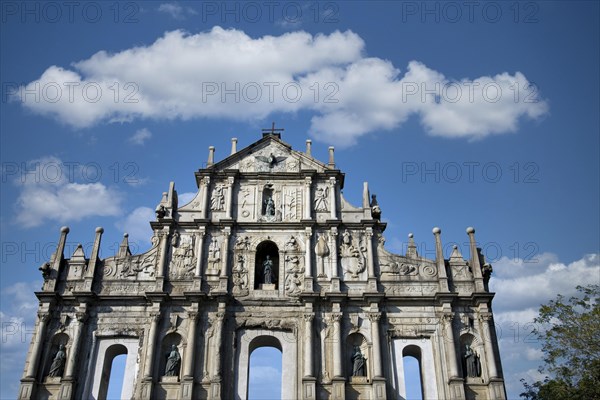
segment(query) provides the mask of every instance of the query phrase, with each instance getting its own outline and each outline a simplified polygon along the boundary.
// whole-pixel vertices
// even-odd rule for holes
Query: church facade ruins
[[[247,399],[250,354],[265,345],[282,351],[282,399],[406,399],[406,385],[403,358],[410,355],[418,360],[423,399],[506,399],[491,306],[493,295],[487,288],[491,270],[477,246],[473,228],[467,228],[471,254],[466,261],[456,246],[447,260],[444,256],[440,228],[433,228],[436,256],[432,260],[419,255],[411,234],[405,255],[394,254],[385,249],[380,206],[364,184],[362,204],[356,208],[341,195],[346,175],[336,168],[332,147],[327,164],[312,158],[310,140],[305,151],[295,151],[272,129],[256,142],[239,151],[234,138],[230,155],[217,163],[211,146],[206,167],[195,172],[198,193],[189,203],[180,205],[173,182],[156,208],[151,249],[141,254],[132,254],[126,235],[115,257],[99,258],[103,228],[97,228],[91,253],[87,256],[80,245],[68,259],[64,252],[69,228],[62,228],[56,252],[41,268],[44,284],[37,294],[39,301],[38,315],[20,386],[19,399],[106,399],[111,366],[115,356],[127,355],[121,398],[131,399]]]

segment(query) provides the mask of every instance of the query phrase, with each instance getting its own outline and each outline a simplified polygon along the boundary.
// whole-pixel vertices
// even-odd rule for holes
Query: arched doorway
[[[421,367],[421,349],[416,346],[408,346],[403,349],[404,380],[406,391],[406,400],[423,400],[423,379]]]
[[[250,356],[248,372],[248,400],[266,400],[279,399],[281,394],[282,378],[282,349],[278,339],[271,336],[261,336],[256,338],[250,343],[249,348]]]
[[[281,386],[280,395],[276,398],[285,399],[292,399],[299,398],[301,393],[298,386],[297,367],[298,363],[297,354],[297,339],[293,332],[279,331],[269,331],[262,329],[239,329],[237,336],[236,355],[234,368],[235,372],[235,381],[234,400],[248,400],[249,379],[250,359],[253,352],[257,351],[261,348],[273,348],[277,351],[281,351]]]

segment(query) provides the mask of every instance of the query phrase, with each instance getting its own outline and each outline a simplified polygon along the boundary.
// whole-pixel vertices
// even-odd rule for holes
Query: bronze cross
[[[263,128],[262,130],[263,136],[267,135],[268,134],[276,135],[276,132],[279,133],[285,130],[284,128],[275,128],[275,122],[272,122],[272,127],[270,128]]]

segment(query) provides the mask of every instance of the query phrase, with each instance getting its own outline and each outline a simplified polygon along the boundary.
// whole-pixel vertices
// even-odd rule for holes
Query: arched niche
[[[179,368],[176,377],[180,378],[181,374],[181,370],[183,362],[185,344],[181,336],[177,332],[173,332],[168,334],[163,338],[161,346],[161,351],[159,355],[160,358],[158,374],[161,378],[165,376],[165,371],[167,360],[173,346],[177,347],[180,357]]]
[[[50,372],[51,366],[58,351],[60,346],[64,346],[65,357],[65,361],[63,365],[63,371],[60,377],[64,376],[64,369],[66,366],[66,357],[68,357],[69,351],[69,336],[65,333],[61,332],[54,335],[51,340],[49,344],[48,351],[45,358],[43,373],[44,377],[47,377]]]
[[[279,286],[279,271],[280,259],[278,246],[273,242],[269,240],[265,240],[258,244],[256,250],[254,270],[254,289],[266,289],[265,282],[265,261],[269,260],[272,261],[271,274],[271,284],[274,285],[273,290],[277,289]]]
[[[346,340],[345,362],[346,366],[347,376],[355,380],[363,380],[370,381],[371,375],[371,368],[372,364],[370,346],[365,337],[360,333],[356,332],[349,335]],[[353,360],[357,347],[364,359],[364,368],[363,366],[364,375],[354,376],[355,363],[358,361]]]
[[[460,360],[462,375],[467,381],[481,381],[484,375],[483,368],[482,369],[484,349],[481,342],[475,336],[470,333],[467,333],[460,336],[459,344],[460,342]],[[471,354],[468,354],[467,345],[470,349]],[[467,368],[467,363],[471,363],[471,367]],[[469,371],[471,372],[471,376],[469,376]]]

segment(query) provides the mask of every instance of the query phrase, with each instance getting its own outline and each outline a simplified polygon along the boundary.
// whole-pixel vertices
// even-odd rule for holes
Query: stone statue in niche
[[[220,247],[218,242],[216,238],[212,238],[212,240],[209,246],[208,253],[208,261],[211,268],[211,269],[215,270],[219,269],[219,264],[221,260],[220,255]]]
[[[366,359],[362,353],[359,346],[354,346],[354,351],[351,357],[353,367],[352,376],[360,376],[362,377],[366,376]]]
[[[176,346],[177,345],[172,345],[169,353],[167,353],[167,361],[165,367],[164,376],[179,376],[179,370],[181,361],[181,357]]]
[[[272,197],[268,197],[265,201],[265,216],[268,218],[273,217],[274,219],[275,215],[275,203]]]
[[[272,277],[273,271],[273,261],[271,260],[269,255],[267,255],[265,260],[263,263],[263,274],[264,284],[272,284],[273,282],[273,275]]]
[[[479,357],[476,352],[473,351],[469,344],[465,344],[465,351],[463,356],[465,369],[466,377],[481,377],[481,366],[480,362]]]
[[[220,211],[224,210],[225,200],[224,190],[225,190],[224,186],[222,184],[218,184],[213,190],[211,200],[211,210],[216,211]]]
[[[367,249],[362,246],[356,247],[352,242],[352,238],[348,230],[345,230],[342,236],[342,242],[340,249],[341,264],[345,274],[349,274],[352,279],[358,279],[360,273],[364,271],[366,266],[366,258],[365,253]]]
[[[63,374],[66,358],[65,346],[62,344],[60,344],[57,352],[53,359],[48,375],[50,377],[61,377]]]
[[[328,187],[322,188],[324,187],[318,187],[316,190],[315,195],[314,206],[316,211],[328,211],[327,201],[328,199],[329,189]]]

